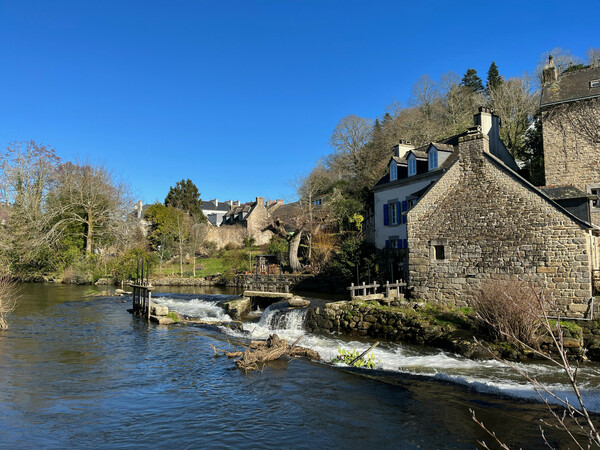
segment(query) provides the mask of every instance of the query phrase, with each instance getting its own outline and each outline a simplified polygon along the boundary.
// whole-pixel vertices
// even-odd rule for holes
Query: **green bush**
[[[134,280],[136,277],[138,265],[138,261],[144,261],[148,261],[150,268],[150,274],[154,273],[158,264],[158,259],[156,254],[147,250],[138,248],[134,248],[129,250],[116,259],[113,266],[112,273],[113,278],[118,282],[121,281]]]

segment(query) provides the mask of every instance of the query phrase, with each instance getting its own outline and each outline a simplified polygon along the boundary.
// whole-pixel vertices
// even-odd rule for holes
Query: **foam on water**
[[[474,360],[443,351],[394,343],[382,343],[372,351],[378,369],[393,372],[433,378],[463,385],[480,392],[528,400],[541,401],[540,397],[529,383],[511,368],[496,360]],[[330,361],[338,356],[339,347],[352,351],[356,349],[360,352],[367,350],[370,344],[364,341],[344,340],[334,334],[326,335],[319,335],[306,332],[303,327],[306,310],[288,310],[274,305],[266,309],[257,323],[244,323],[244,329],[247,335],[224,327],[223,332],[240,337],[255,339],[266,339],[269,335],[275,334],[291,343],[303,335],[300,345],[316,350],[324,361]],[[560,398],[567,398],[571,404],[577,404],[576,399],[568,385],[560,367],[543,362],[514,363],[519,369],[527,372],[544,384]],[[179,312],[209,320],[231,320],[214,301],[196,299],[188,300],[160,298],[156,300]],[[579,386],[587,406],[590,411],[600,412],[600,369],[595,366],[585,366],[579,370]],[[555,403],[559,402],[546,394],[542,396]]]
[[[196,298],[186,299],[175,297],[157,297],[152,300],[159,304],[166,305],[169,309],[188,316],[200,318],[207,321],[230,321],[232,320],[230,316],[226,314],[222,308],[218,306],[218,301]]]

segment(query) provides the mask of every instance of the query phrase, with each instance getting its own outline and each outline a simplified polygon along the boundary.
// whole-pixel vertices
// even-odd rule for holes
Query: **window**
[[[411,176],[416,175],[417,169],[417,165],[416,158],[412,153],[408,158],[408,176]]]
[[[392,161],[390,164],[390,181],[394,181],[397,180],[397,165],[395,161]]]
[[[314,206],[317,206],[322,204],[322,199],[316,199],[318,200],[314,200],[313,203]]]
[[[428,157],[429,165],[429,170],[433,170],[437,169],[438,165],[438,153],[436,149],[432,148],[429,153]]]
[[[592,88],[596,88],[600,87],[600,80],[593,80],[591,81],[590,82],[590,89]]]
[[[392,202],[394,203],[389,203],[389,221],[390,225],[397,225],[398,223],[398,219],[397,202]]]
[[[591,207],[594,208],[600,208],[600,185],[593,185],[587,187],[587,191],[595,198],[591,200]]]
[[[435,245],[433,246],[434,250],[434,259],[439,260],[444,260],[445,258],[445,256],[444,245]]]

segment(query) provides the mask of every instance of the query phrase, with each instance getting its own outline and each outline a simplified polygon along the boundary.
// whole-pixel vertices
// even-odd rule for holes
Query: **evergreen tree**
[[[186,212],[196,220],[199,221],[205,221],[206,219],[202,212],[202,202],[197,186],[189,179],[177,182],[175,187],[171,187],[165,199],[164,204],[166,206],[170,206]]]
[[[486,92],[489,96],[492,90],[494,90],[500,86],[503,82],[503,80],[499,73],[498,68],[494,61],[492,61],[487,73]]]
[[[483,84],[481,78],[477,75],[477,71],[475,69],[469,68],[463,77],[461,81],[461,85],[469,88],[474,92],[480,92],[484,90]]]

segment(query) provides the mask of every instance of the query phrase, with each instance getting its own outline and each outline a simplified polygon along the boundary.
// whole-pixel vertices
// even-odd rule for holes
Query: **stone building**
[[[543,83],[541,101],[542,123],[546,185],[550,187],[571,186],[579,190],[581,196],[591,195],[589,199],[592,223],[600,226],[600,66],[564,73],[559,76],[551,56],[549,62],[543,69]]]
[[[466,132],[415,148],[404,140],[395,146],[393,155],[388,163],[389,171],[374,187],[374,243],[378,249],[382,249],[385,256],[383,264],[391,279],[401,278],[406,279],[407,273],[406,259],[408,246],[407,235],[407,212],[432,185],[439,180],[455,160],[459,140]],[[488,137],[490,144],[490,152],[515,171],[519,168],[499,137],[500,119],[488,109],[482,107],[474,117],[474,124],[481,126],[483,133]]]
[[[513,280],[519,277],[537,282],[553,292],[567,314],[575,316],[585,314],[592,291],[592,271],[598,268],[597,244],[599,229],[560,206],[541,190],[533,186],[490,152],[490,138],[481,132],[481,127],[473,127],[459,139],[456,157],[448,166],[438,181],[429,188],[407,214],[409,284],[416,298],[460,305],[467,304],[475,290],[492,280]]]
[[[271,231],[263,231],[272,219],[275,211],[283,204],[283,200],[269,201],[265,202],[264,197],[256,197],[256,202],[249,202],[232,207],[223,217],[221,228],[231,226],[242,227],[246,236],[254,238],[256,245],[263,245],[269,242],[273,234]]]
[[[229,201],[221,202],[217,199],[207,201],[203,201],[201,208],[203,213],[207,218],[208,222],[212,225],[217,227],[221,225],[223,221],[223,217],[235,206],[240,206],[240,201],[235,202],[230,200]]]

